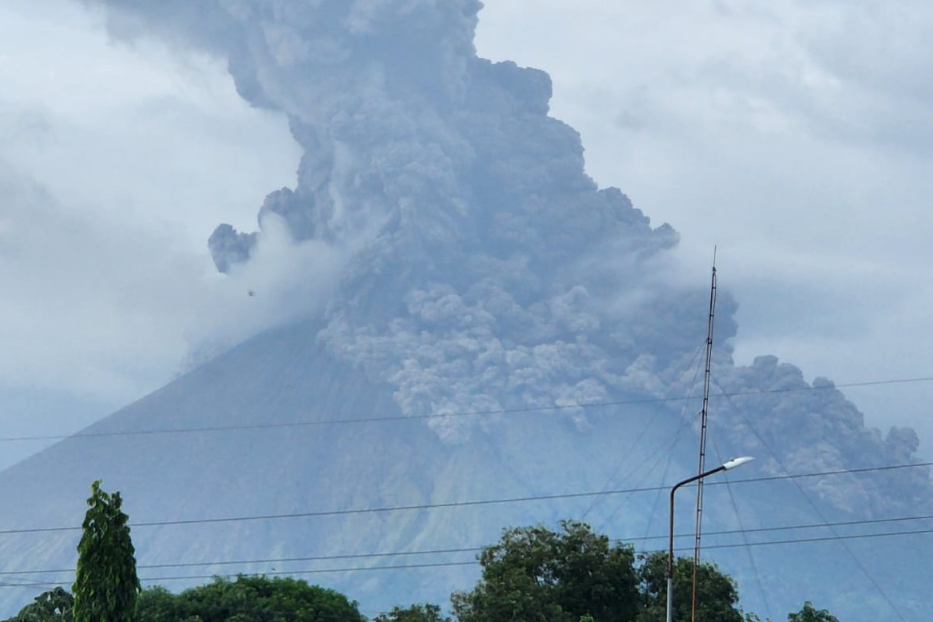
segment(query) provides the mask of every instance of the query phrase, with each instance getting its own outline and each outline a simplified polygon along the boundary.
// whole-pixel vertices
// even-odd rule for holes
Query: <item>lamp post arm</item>
[[[669,537],[669,546],[668,569],[667,578],[672,581],[674,573],[674,510],[675,494],[678,489],[683,486],[689,484],[716,473],[726,470],[726,466],[720,465],[720,466],[679,482],[671,489],[670,498]]]
[[[750,462],[754,458],[747,456],[730,460],[720,466],[679,482],[671,489],[670,498],[669,543],[667,574],[667,594],[666,617],[667,622],[672,622],[674,562],[674,511],[675,493],[681,487],[722,471],[728,470]]]

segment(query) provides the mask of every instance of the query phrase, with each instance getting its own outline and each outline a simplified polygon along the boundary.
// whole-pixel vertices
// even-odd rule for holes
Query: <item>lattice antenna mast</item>
[[[714,247],[714,254],[712,271],[705,362],[705,369],[703,391],[699,452],[698,475],[705,472],[706,444],[708,421],[708,407],[710,388],[711,364],[713,344],[715,311],[717,291],[716,251]],[[703,480],[699,479],[697,483],[697,490],[694,555],[693,564],[691,622],[696,622],[698,568],[700,561],[700,554],[702,527],[703,497]]]

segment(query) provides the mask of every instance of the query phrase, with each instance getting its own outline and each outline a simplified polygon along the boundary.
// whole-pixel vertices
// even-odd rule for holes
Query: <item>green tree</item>
[[[92,493],[87,502],[88,508],[82,527],[83,533],[77,548],[78,556],[76,579],[73,587],[74,597],[74,622],[132,622],[135,612],[140,586],[136,571],[135,552],[130,535],[127,516],[122,510],[122,500],[119,492],[109,494],[102,490],[99,479],[92,484]]]
[[[788,622],[840,622],[837,618],[824,609],[820,610],[815,609],[808,600],[799,612],[788,614]]]
[[[180,602],[179,597],[160,586],[152,586],[141,591],[137,603],[137,611],[136,622],[179,622],[186,617],[179,614],[180,608]]]
[[[697,570],[697,619],[707,622],[743,622],[743,613],[737,606],[739,598],[735,583],[729,576],[724,574],[713,564],[701,563]],[[641,584],[642,598],[642,610],[636,619],[637,622],[660,622],[665,619],[667,591],[667,567],[668,555],[664,553],[652,553],[643,557],[638,572]],[[677,558],[674,565],[673,621],[682,622],[691,620],[693,559]]]
[[[571,521],[562,521],[558,533],[539,526],[505,530],[498,544],[485,548],[478,558],[483,569],[481,579],[472,591],[454,593],[452,597],[453,610],[458,622],[578,622],[583,616],[590,616],[599,622],[630,622],[636,615],[639,605],[638,580],[634,566],[635,557],[632,547],[625,545],[611,546],[607,537],[594,534],[587,524]]]
[[[73,610],[74,597],[60,586],[52,590],[45,592],[35,598],[33,603],[26,606],[15,616],[6,622],[73,622]]]
[[[289,578],[269,578],[261,576],[241,576],[234,580],[218,578],[209,584],[192,588],[175,596],[162,588],[152,588],[144,591],[139,600],[137,622],[366,622],[354,603],[338,592],[309,584],[303,581]]]
[[[407,608],[395,607],[388,613],[384,613],[377,615],[372,622],[450,622],[449,618],[442,616],[440,607],[438,605],[426,603],[427,604],[414,604]]]

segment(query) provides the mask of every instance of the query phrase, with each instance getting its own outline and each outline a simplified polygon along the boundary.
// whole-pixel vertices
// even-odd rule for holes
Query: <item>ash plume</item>
[[[259,232],[240,232],[221,224],[209,239],[216,267],[224,273],[250,261],[271,217],[285,222],[295,242],[314,241],[345,252],[339,286],[318,315],[319,337],[334,356],[365,370],[372,379],[389,384],[402,411],[413,415],[601,402],[632,394],[662,397],[689,386],[689,361],[705,330],[707,292],[674,287],[664,273],[666,251],[677,243],[677,233],[667,224],[657,227],[617,188],[600,189],[584,171],[584,151],[577,131],[548,114],[552,85],[546,72],[478,58],[472,39],[482,4],[476,0],[178,0],[156,3],[137,0],[96,0],[107,7],[110,30],[119,37],[154,35],[225,57],[239,94],[253,105],[282,112],[303,152],[295,187],[270,193],[259,212]],[[909,432],[895,430],[886,438],[865,429],[859,412],[837,391],[821,391],[819,410],[812,406],[805,416],[820,422],[831,416],[836,430],[890,460],[912,460],[916,446]],[[734,368],[729,342],[735,334],[734,302],[723,294],[718,315],[719,373],[724,386],[780,387],[787,374],[805,386],[796,369],[763,358],[750,368]],[[437,434],[448,443],[466,442],[476,429],[463,418],[431,420]],[[833,448],[785,451],[784,458],[805,469],[832,462]],[[792,398],[777,395],[758,407],[763,414],[790,407]],[[582,410],[568,410],[572,424],[585,429],[587,422]],[[743,441],[742,423],[733,420],[733,439]]]

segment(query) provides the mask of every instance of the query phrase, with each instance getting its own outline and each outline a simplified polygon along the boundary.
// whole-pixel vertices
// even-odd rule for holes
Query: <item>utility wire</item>
[[[933,529],[925,529],[921,530],[914,530],[894,532],[887,532],[871,534],[855,534],[835,535],[819,537],[804,538],[770,541],[763,541],[747,543],[734,543],[711,545],[705,548],[716,549],[723,549],[745,547],[796,544],[850,540],[853,539],[866,539],[901,536],[928,534],[933,533]],[[682,547],[677,550],[688,550]]]
[[[840,538],[840,544],[851,558],[862,573],[899,619],[903,622],[907,622],[903,615],[893,602],[842,538]],[[753,425],[748,417],[723,390],[717,382],[717,387],[729,403],[743,419],[749,428],[760,442],[767,450],[785,473],[789,472],[776,453]],[[823,523],[828,522],[818,507],[810,498],[799,483],[794,478],[793,483],[808,504]],[[834,529],[830,526],[830,531],[837,535]]]
[[[681,415],[681,421],[670,443],[663,450],[653,452],[656,456],[655,460],[650,464],[644,461],[635,469],[629,473],[631,482],[634,478],[636,488],[640,488],[651,473],[653,473],[665,455],[670,459],[683,431],[691,421],[683,417],[686,407],[686,402]],[[625,504],[624,498],[616,506],[604,519],[596,531],[601,531],[604,526],[611,521]],[[594,498],[580,520],[585,521],[602,496]],[[623,461],[604,485],[603,490],[607,490],[620,471],[624,463]],[[627,457],[633,455],[633,450],[638,444],[640,440],[636,440],[626,453]],[[699,346],[696,351],[694,358],[699,366],[698,358],[703,346]],[[661,411],[657,410],[651,418],[652,424]],[[648,429],[644,429],[638,439],[640,439]],[[666,469],[662,481],[667,474]]]
[[[0,442],[14,442],[95,438],[149,435],[161,435],[296,428],[313,426],[427,420],[449,418],[520,414],[540,412],[554,412],[572,409],[688,401],[700,398],[689,396],[662,398],[648,398],[556,405],[544,407],[529,407],[405,416],[363,417],[339,419],[234,425],[99,432],[81,432],[69,435],[56,434],[0,437]],[[734,392],[711,397],[731,397],[831,390],[847,388],[933,382],[933,376],[925,377],[879,380],[818,386]]]
[[[463,562],[443,562],[384,566],[358,567],[323,569],[311,569],[292,571],[275,571],[260,573],[265,576],[289,576],[319,574],[327,574],[343,572],[353,572],[387,570],[401,570],[444,567],[467,566],[479,565],[479,561],[465,561]],[[169,581],[226,578],[235,578],[250,573],[234,573],[230,574],[195,575],[156,577],[139,577],[140,582],[147,583],[162,581]],[[62,586],[71,585],[72,581],[50,581],[42,584],[24,583],[12,583],[0,584],[0,587],[28,587],[36,585],[49,586]]]
[[[342,554],[236,560],[220,560],[197,562],[146,564],[137,564],[137,569],[158,569],[212,566],[295,563],[300,562],[384,558],[481,552],[486,547],[465,547],[463,548],[442,548],[425,550]],[[706,532],[706,536],[715,536],[742,535],[838,527],[877,525],[933,520],[933,515],[919,515],[873,519],[869,519],[823,523],[811,523],[744,529],[719,530]],[[733,544],[708,545],[704,548],[727,548],[747,545],[752,546],[773,544],[823,541],[828,538],[818,537],[810,537],[787,540],[752,542]],[[39,574],[50,574],[74,572],[74,568],[62,568],[58,569],[43,569],[0,571],[0,576]],[[630,542],[669,539],[668,533],[648,536],[612,538],[612,542],[621,544]],[[850,537],[883,537],[887,535],[904,535],[926,533],[933,530],[925,530],[886,532],[871,534],[855,534]],[[674,536],[680,539],[692,537],[693,533],[681,533]],[[690,550],[689,547],[681,547],[676,550]]]
[[[609,476],[602,487],[600,492],[604,492],[609,490],[613,482],[626,464],[634,456],[634,452],[661,412],[662,411],[656,410],[646,423],[630,445],[627,450],[623,452],[623,458],[614,470]],[[585,521],[587,517],[597,504],[602,495],[594,495],[591,502],[580,518],[581,521]]]
[[[635,448],[638,447],[642,439],[661,413],[661,410],[656,410],[648,420],[645,426],[635,438],[627,450],[622,453],[623,457],[619,462],[617,466],[604,483],[602,490],[608,490],[624,467],[631,459],[634,455]],[[589,505],[582,515],[579,521],[585,521],[587,517],[597,504],[601,497],[594,497]],[[696,360],[697,363],[696,373],[698,374],[699,370],[699,355],[702,350],[702,346],[698,346],[695,351],[694,356],[688,364],[687,371]],[[678,427],[674,439],[678,438],[681,432],[681,427]],[[680,417],[683,419],[684,414],[687,404],[685,403]],[[696,380],[696,375],[694,377],[694,385]],[[691,396],[693,391],[691,386]]]
[[[740,529],[750,564],[754,574],[757,588],[765,606],[766,619],[770,620],[774,619],[770,602],[766,591],[763,586],[760,572],[752,548],[747,546],[749,543],[748,536],[737,505],[729,480],[728,471],[722,472],[722,478],[727,490],[731,505]],[[722,456],[719,450],[718,444],[713,440],[713,447],[720,464],[724,463]]]
[[[900,517],[832,522],[828,523],[812,523],[795,525],[711,531],[706,535],[715,536],[764,533],[812,529],[822,529],[836,527],[844,527],[888,524],[902,522],[933,520],[933,515],[919,515],[921,516]],[[616,540],[620,542],[626,542],[652,540],[665,540],[669,538],[669,533],[657,535]],[[693,537],[692,533],[675,534],[675,538]],[[919,532],[902,532],[905,533],[925,533],[924,530]],[[689,550],[685,546],[680,550]],[[733,547],[742,545],[729,545]]]
[[[708,545],[706,549],[724,549],[751,546],[781,546],[856,539],[865,539],[926,534],[933,534],[933,529],[916,530],[867,534],[836,535],[832,536],[743,543]],[[474,566],[479,564],[478,560],[471,561],[455,561],[415,564],[408,564],[377,566],[366,566],[282,571],[278,570],[260,573],[265,576],[325,574],[368,571],[398,570],[466,566]],[[140,577],[140,581],[148,583],[162,581],[191,580],[221,578],[234,578],[248,573],[242,573],[151,577]],[[72,581],[46,581],[48,582],[22,583],[0,583],[0,587],[22,587],[70,585]],[[661,553],[667,551],[660,549],[638,551],[642,554]],[[693,546],[676,547],[674,551],[693,551]]]
[[[675,456],[675,450],[683,432],[687,427],[691,421],[687,414],[688,403],[685,402],[682,407],[680,417],[680,422],[674,440],[669,449],[666,453],[667,457],[665,465],[660,481],[664,482],[667,478]],[[662,495],[662,491],[658,490],[655,495],[650,511],[648,513],[648,518],[645,530],[645,537],[649,534],[653,526],[654,517],[657,511],[660,501]],[[693,379],[690,386],[690,396],[693,398],[701,365],[699,354],[702,349],[701,345],[696,352],[695,359],[697,364],[694,373]],[[695,417],[699,417],[701,413],[698,412]]]
[[[682,432],[694,421],[699,418],[700,414],[698,411],[692,421],[688,419],[682,421],[671,443],[662,451],[657,453],[655,460],[649,466],[646,462],[641,466],[647,466],[647,468],[638,480],[637,486],[640,487],[647,477],[656,470],[662,460],[666,455],[669,459],[673,454],[676,447],[680,440]],[[621,510],[624,505],[624,500],[617,504],[615,508],[601,523],[597,531],[601,531],[616,515]],[[666,487],[662,486],[656,487],[655,494],[660,495],[662,491],[667,491],[670,487]],[[665,470],[664,477],[668,474]]]
[[[134,522],[128,525],[134,528],[226,523],[283,519],[306,518],[403,511],[427,510],[492,505],[576,498],[585,498],[593,496],[653,492],[660,490],[669,490],[671,486],[653,486],[647,487],[571,493],[565,493],[506,498],[459,501],[441,503],[334,510],[225,517]],[[933,466],[933,462],[902,465],[891,465],[818,472],[749,478],[732,480],[732,484],[765,482],[840,475],[845,474],[876,472]],[[82,530],[80,526],[47,527],[11,529],[0,530],[0,535],[14,534],[77,531]],[[718,486],[724,484],[720,481],[707,483],[707,486]]]

